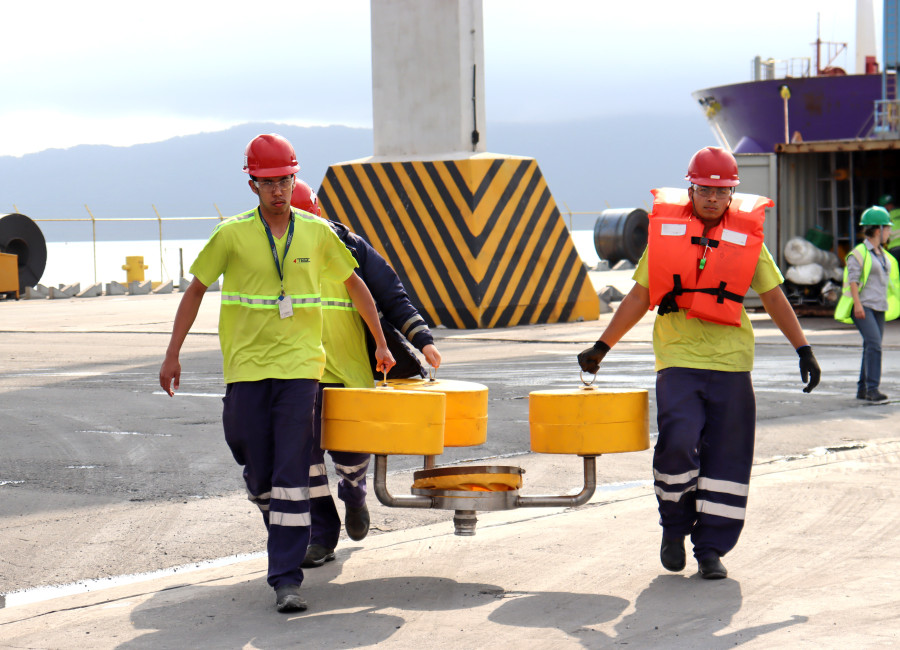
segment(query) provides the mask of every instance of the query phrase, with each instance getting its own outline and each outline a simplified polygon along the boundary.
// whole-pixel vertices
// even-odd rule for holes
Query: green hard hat
[[[884,207],[878,206],[872,206],[863,211],[860,220],[860,226],[884,226],[891,225],[891,220],[888,212]]]
[[[880,206],[884,207],[889,204],[893,204],[894,200],[891,194],[885,194],[880,197],[878,202]]]

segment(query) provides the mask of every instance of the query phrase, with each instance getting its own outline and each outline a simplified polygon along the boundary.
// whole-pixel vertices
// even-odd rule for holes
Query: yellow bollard
[[[143,256],[126,256],[126,264],[122,266],[122,270],[126,270],[127,279],[127,283],[130,283],[134,281],[143,282],[144,280],[144,271],[149,267],[143,263]]]

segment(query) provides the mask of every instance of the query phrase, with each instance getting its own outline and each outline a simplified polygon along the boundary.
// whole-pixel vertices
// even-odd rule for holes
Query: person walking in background
[[[883,245],[896,259],[900,259],[900,209],[896,208],[895,200],[891,194],[883,194],[879,200],[879,205],[887,211],[890,218],[890,230],[888,239]]]
[[[873,206],[862,212],[860,222],[865,239],[850,251],[846,258],[842,293],[835,310],[834,318],[838,321],[855,324],[863,339],[862,361],[857,386],[857,399],[873,402],[887,401],[887,396],[880,391],[882,360],[882,344],[885,322],[900,317],[900,277],[897,258],[883,248],[891,232],[891,219],[887,209],[879,206]]]
[[[259,507],[268,533],[268,582],[276,592],[276,609],[281,612],[306,610],[307,604],[298,591],[303,578],[301,566],[310,540],[309,473],[318,380],[325,369],[320,284],[325,281],[341,283],[375,339],[378,368],[387,372],[394,364],[379,323],[374,301],[362,280],[353,272],[357,262],[327,224],[291,207],[290,198],[298,165],[292,144],[277,134],[256,136],[246,147],[243,171],[250,175],[249,187],[259,200],[258,207],[220,223],[190,268],[194,278],[183,295],[175,317],[171,339],[159,373],[159,383],[170,396],[180,387],[180,349],[195,319],[208,286],[223,275],[219,329],[226,389],[223,412],[224,437],[236,461],[242,466],[249,499]]]
[[[653,472],[662,532],[660,557],[663,567],[676,573],[685,567],[684,536],[690,535],[700,575],[706,579],[722,579],[728,574],[720,559],[736,545],[744,524],[755,439],[756,404],[751,379],[755,341],[751,323],[741,303],[750,287],[758,293],[765,310],[797,352],[805,393],[813,390],[820,380],[820,369],[796,316],[779,285],[784,280],[763,241],[764,210],[773,203],[764,197],[733,194],[739,182],[737,161],[728,151],[708,146],[692,156],[686,177],[691,184],[687,191],[667,188],[653,191],[655,199],[650,217],[648,244],[633,276],[635,283],[596,343],[576,357],[582,371],[596,373],[605,354],[654,306],[658,308],[652,332],[657,374],[658,439],[653,456]]]
[[[328,387],[366,388],[373,386],[373,373],[379,378],[372,354],[374,346],[357,311],[353,308],[343,284],[325,280],[322,285],[323,309],[323,343],[326,353],[325,371],[319,385],[310,476],[310,497],[311,529],[310,544],[302,566],[308,568],[320,566],[334,559],[341,528],[341,521],[329,488],[324,452],[321,446],[321,414],[323,390]],[[369,288],[379,311],[380,323],[395,363],[388,374],[390,378],[423,377],[427,374],[406,341],[418,348],[432,367],[439,368],[441,359],[428,326],[412,304],[398,276],[383,257],[365,240],[340,223],[325,220],[351,252],[358,264],[356,272]],[[368,534],[370,519],[365,501],[367,493],[366,477],[371,455],[351,452],[329,451],[338,477],[338,498],[345,503],[344,525],[349,538],[357,542]],[[321,213],[315,192],[302,180],[296,179],[292,196],[292,206],[319,217]]]

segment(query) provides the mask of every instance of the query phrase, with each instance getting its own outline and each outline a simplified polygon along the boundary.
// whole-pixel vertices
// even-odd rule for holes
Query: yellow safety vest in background
[[[887,244],[885,244],[885,248],[890,249],[900,247],[900,209],[895,209],[890,211],[889,215],[891,220],[891,225],[890,236]]]
[[[888,306],[884,316],[886,321],[893,320],[900,316],[900,270],[898,270],[898,261],[888,251],[883,250],[887,262],[889,266],[887,292],[887,300]],[[848,265],[844,265],[842,294],[836,306],[834,317],[838,321],[846,323],[852,323],[853,300],[848,279]],[[867,281],[872,265],[872,256],[863,242],[855,247],[847,256],[855,255],[862,268],[859,285],[859,291],[861,292]]]

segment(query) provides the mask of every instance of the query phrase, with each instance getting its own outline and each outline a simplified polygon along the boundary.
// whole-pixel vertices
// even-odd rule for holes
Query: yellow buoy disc
[[[472,473],[455,475],[418,478],[413,483],[413,489],[419,489],[465,491],[508,491],[521,489],[522,483],[521,474],[483,473]]]
[[[455,380],[393,379],[386,383],[398,389],[415,391],[438,392],[446,395],[446,417],[443,443],[445,447],[475,446],[485,442],[487,436],[488,390],[486,386],[477,383]]]
[[[649,448],[648,395],[646,390],[563,389],[559,390],[536,391],[529,393],[529,415],[532,451],[543,453],[575,454],[587,456],[641,450]]]
[[[381,389],[325,388],[322,410],[322,449],[376,454],[437,455],[443,453],[444,426],[446,397],[442,393]]]

